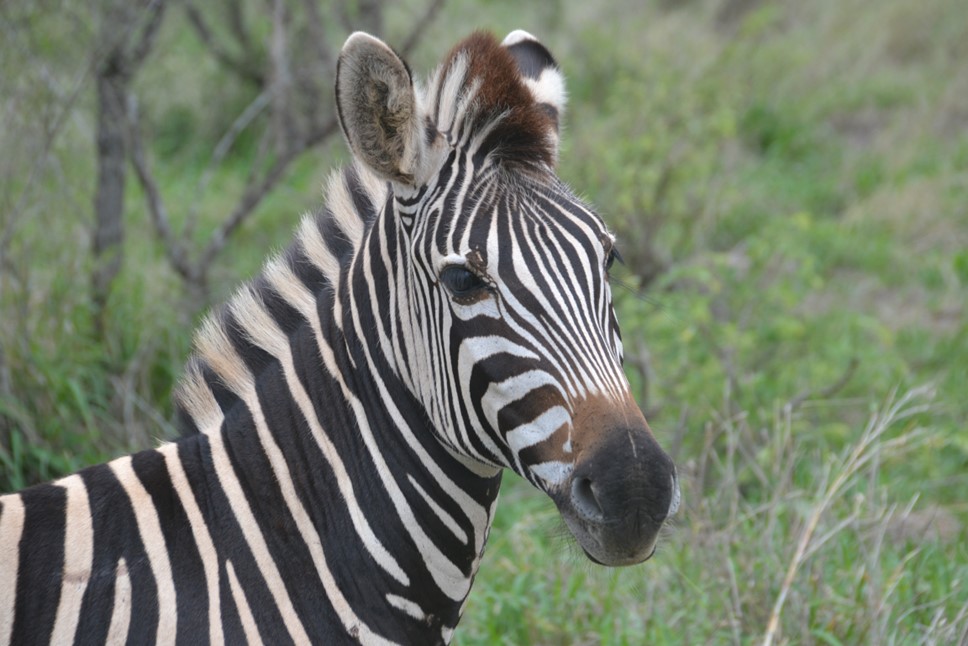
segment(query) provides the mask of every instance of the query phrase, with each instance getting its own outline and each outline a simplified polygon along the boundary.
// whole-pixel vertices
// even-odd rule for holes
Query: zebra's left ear
[[[422,157],[423,140],[420,134],[416,95],[409,67],[389,46],[379,39],[362,32],[355,32],[345,42],[338,60],[336,86],[336,100],[340,124],[353,153],[369,168],[385,179],[407,185],[414,185]]]
[[[516,61],[523,81],[541,108],[547,112],[554,122],[555,148],[557,153],[557,138],[560,131],[560,121],[563,115],[567,99],[564,77],[556,61],[549,51],[531,34],[522,30],[515,30],[508,35],[501,44],[508,49]]]

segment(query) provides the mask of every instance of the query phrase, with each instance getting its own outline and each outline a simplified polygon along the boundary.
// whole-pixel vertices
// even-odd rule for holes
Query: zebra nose
[[[610,527],[612,532],[626,526],[631,535],[640,532],[643,524],[657,528],[677,506],[678,486],[673,463],[645,428],[639,429],[619,427],[595,447],[580,456],[574,469],[566,498],[576,518],[586,523]]]
[[[576,512],[587,522],[601,522],[604,518],[604,511],[596,493],[594,484],[591,479],[587,477],[580,476],[573,478],[572,482],[571,493],[572,505]]]

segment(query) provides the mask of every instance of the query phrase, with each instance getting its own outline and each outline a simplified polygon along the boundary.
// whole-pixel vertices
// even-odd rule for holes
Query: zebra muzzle
[[[632,565],[647,560],[654,554],[660,529],[667,518],[677,511],[679,503],[678,479],[672,459],[661,449],[640,413],[636,419],[623,415],[622,424],[610,424],[614,419],[611,414],[599,421],[594,443],[578,452],[570,478],[553,496],[561,514],[570,531],[590,559],[599,564],[610,566]]]

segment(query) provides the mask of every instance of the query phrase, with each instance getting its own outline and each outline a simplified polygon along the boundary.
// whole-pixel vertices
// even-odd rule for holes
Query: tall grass
[[[654,644],[658,643],[957,644],[968,627],[968,594],[964,589],[968,568],[963,546],[956,561],[944,544],[952,539],[944,510],[917,511],[918,497],[897,501],[891,481],[891,464],[941,443],[936,432],[918,425],[918,418],[931,408],[927,387],[892,397],[871,413],[865,428],[839,452],[821,451],[795,431],[804,413],[788,405],[778,409],[769,428],[752,429],[743,413],[708,424],[705,451],[684,462],[680,471],[685,505],[662,541],[657,555],[645,565],[612,572],[589,566],[577,552],[561,558],[562,537],[553,510],[532,497],[520,481],[506,483],[497,525],[457,639],[459,644]],[[802,408],[832,407],[832,403],[806,400]]]

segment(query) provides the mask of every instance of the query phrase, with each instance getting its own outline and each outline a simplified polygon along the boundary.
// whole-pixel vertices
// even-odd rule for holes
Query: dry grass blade
[[[837,467],[836,474],[825,488],[813,508],[800,536],[769,618],[762,642],[762,646],[772,646],[778,634],[783,608],[797,574],[812,552],[813,540],[823,514],[862,468],[880,454],[908,449],[926,437],[924,429],[916,428],[905,432],[890,440],[882,440],[887,430],[900,421],[926,411],[931,405],[921,402],[930,398],[932,388],[922,387],[907,392],[896,401],[893,393],[881,411],[872,415],[861,437]],[[824,542],[830,538],[829,534],[823,537]]]

